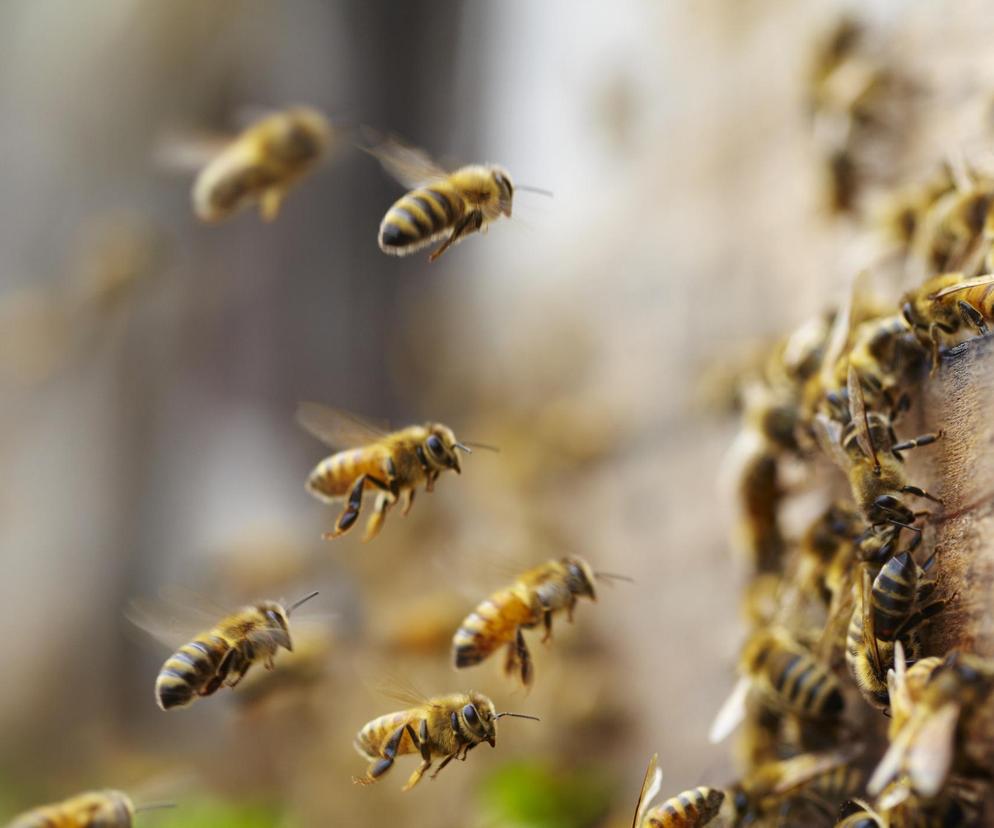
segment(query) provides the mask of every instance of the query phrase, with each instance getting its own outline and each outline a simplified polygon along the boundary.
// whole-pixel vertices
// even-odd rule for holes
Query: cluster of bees
[[[375,539],[392,507],[399,502],[406,515],[419,487],[431,492],[443,471],[461,472],[460,456],[489,445],[459,441],[451,428],[436,422],[388,431],[346,412],[315,403],[302,403],[297,418],[302,427],[336,450],[313,469],[306,483],[307,491],[323,502],[343,504],[329,539],[340,537],[355,525],[367,499],[371,500],[363,540]],[[400,257],[440,241],[430,258],[433,262],[454,244],[502,216],[511,216],[514,187],[506,170],[493,165],[471,165],[446,173],[421,152],[388,139],[366,147],[390,171],[413,187],[387,211],[378,233],[381,250]],[[204,222],[216,222],[255,206],[264,220],[274,220],[290,188],[318,166],[331,148],[333,129],[323,115],[310,108],[299,107],[267,115],[231,142],[198,175],[192,191],[193,212]],[[563,557],[532,568],[482,602],[465,619],[452,638],[452,663],[457,670],[478,664],[503,648],[507,675],[527,688],[534,681],[534,667],[523,631],[542,626],[544,642],[551,639],[553,615],[565,614],[570,621],[579,598],[596,599],[595,582],[625,577],[596,572],[580,557]],[[400,755],[417,754],[421,761],[403,787],[409,791],[437,761],[432,778],[454,759],[465,761],[470,750],[483,743],[496,746],[497,721],[506,716],[538,720],[523,713],[498,711],[490,698],[473,690],[428,698],[404,687],[390,692],[409,707],[373,719],[358,731],[354,747],[370,766],[355,783],[372,784],[388,771]],[[265,599],[221,618],[171,653],[154,681],[154,698],[161,711],[171,711],[240,684],[254,664],[272,671],[280,651],[294,652],[291,618],[295,610],[318,595],[315,591],[290,604]],[[15,819],[8,828],[129,828],[136,812],[162,805],[135,806],[127,794],[110,790],[88,793],[30,811]],[[132,611],[131,619],[164,641],[170,641],[166,621]]]

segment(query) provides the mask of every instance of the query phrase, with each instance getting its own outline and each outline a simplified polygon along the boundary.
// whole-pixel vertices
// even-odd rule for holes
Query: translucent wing
[[[863,750],[863,744],[856,743],[843,746],[833,750],[817,754],[804,754],[779,762],[780,776],[773,792],[779,794],[788,792],[823,774],[833,770],[854,760]]]
[[[209,163],[230,145],[235,135],[192,129],[176,129],[166,132],[156,141],[152,151],[152,160],[156,167],[169,172],[178,173],[197,172]]]
[[[383,429],[353,414],[315,402],[300,402],[297,407],[296,418],[299,425],[312,435],[334,449],[342,449],[362,446],[380,440],[387,432]]]
[[[637,828],[646,810],[660,789],[662,782],[662,772],[657,766],[658,754],[653,754],[647,767],[633,821],[632,828]]]
[[[965,280],[957,284],[948,286],[933,294],[928,298],[939,299],[949,295],[976,287],[985,285],[994,284],[994,273],[992,273]]]
[[[751,680],[747,677],[741,677],[720,709],[709,731],[709,741],[713,744],[719,743],[732,733],[744,719],[746,715],[746,701],[751,685]]]
[[[863,565],[861,575],[858,584],[864,643],[869,642],[868,652],[872,662],[874,674],[878,676],[882,673],[880,654],[876,636],[871,603],[872,583],[868,565]]]
[[[842,427],[838,422],[821,413],[815,415],[813,423],[813,430],[816,441],[823,452],[830,458],[843,470],[849,472],[850,462],[841,445]]]
[[[409,681],[395,676],[391,676],[374,683],[374,689],[378,694],[411,707],[418,707],[430,703],[430,698],[419,688]]]
[[[895,643],[894,660],[894,668],[888,670],[887,680],[891,711],[901,710],[906,716],[910,712],[912,704],[906,681],[907,670],[903,643],[898,639]]]
[[[952,763],[954,751],[954,737],[960,714],[960,705],[954,702],[945,704],[932,714],[926,714],[908,751],[907,771],[913,787],[918,793],[927,798],[937,795],[942,788]]]
[[[371,140],[370,145],[361,148],[378,159],[385,171],[405,186],[413,189],[449,176],[448,172],[434,161],[425,151],[403,143],[397,139],[384,136],[366,128],[363,133]]]
[[[865,456],[872,459],[875,468],[879,470],[879,462],[871,438],[868,418],[863,391],[858,372],[854,366],[850,365],[848,373],[847,383],[850,414],[855,431],[857,442]]]
[[[169,586],[161,589],[158,598],[137,598],[131,600],[125,610],[125,617],[136,627],[142,630],[159,642],[174,650],[191,640],[204,631],[212,629],[222,619],[233,612],[210,599],[179,587]]]

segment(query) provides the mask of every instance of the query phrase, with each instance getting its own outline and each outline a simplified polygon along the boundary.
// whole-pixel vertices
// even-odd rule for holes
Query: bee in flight
[[[58,803],[35,808],[16,817],[6,828],[133,828],[135,812],[173,806],[168,804],[147,805],[136,808],[126,794],[115,789],[82,793]]]
[[[331,143],[332,129],[324,115],[310,107],[295,107],[267,115],[250,126],[218,152],[198,173],[192,191],[192,204],[197,217],[207,223],[218,222],[249,206],[258,205],[264,221],[274,221],[289,190],[324,158]]]
[[[442,244],[429,255],[429,261],[435,261],[450,247],[472,233],[486,229],[489,224],[502,216],[511,217],[515,187],[507,171],[501,166],[473,164],[449,172],[439,166],[423,151],[390,139],[380,139],[373,146],[364,148],[379,160],[388,173],[411,189],[388,210],[380,225],[378,239],[380,249],[389,255],[406,256],[442,239]],[[517,189],[552,195],[546,191],[520,185]]]
[[[718,815],[726,795],[722,790],[701,786],[683,792],[654,807],[648,808],[661,787],[662,773],[657,766],[658,754],[654,754],[651,759],[647,768],[631,828],[703,828],[714,820]]]
[[[344,499],[345,505],[333,531],[324,534],[327,539],[334,538],[348,531],[359,517],[364,492],[376,489],[377,496],[372,515],[368,519],[363,540],[368,542],[378,534],[390,508],[399,499],[403,499],[403,514],[407,514],[413,502],[417,486],[424,482],[426,491],[431,492],[440,473],[449,469],[461,474],[458,452],[471,453],[471,447],[457,440],[452,430],[439,422],[416,425],[389,433],[354,416],[316,403],[303,403],[298,407],[297,420],[305,430],[338,451],[320,462],[311,472],[306,485],[308,492],[326,503]]]
[[[543,624],[545,632],[543,643],[551,639],[553,614],[565,609],[568,621],[572,622],[574,608],[580,596],[595,601],[594,578],[618,578],[623,577],[593,572],[588,563],[579,557],[567,557],[544,563],[525,572],[511,585],[498,591],[482,602],[463,622],[453,639],[452,651],[454,665],[457,669],[478,664],[503,645],[508,645],[504,671],[509,675],[518,673],[526,688],[533,682],[532,660],[521,630]]]
[[[396,691],[398,699],[414,706],[408,709],[383,715],[367,723],[358,733],[354,743],[356,750],[371,763],[365,777],[352,779],[357,784],[371,784],[391,768],[397,756],[418,753],[422,761],[402,789],[406,791],[415,786],[438,758],[442,760],[432,775],[432,779],[455,758],[465,761],[468,752],[483,742],[496,746],[496,721],[505,716],[539,720],[535,717],[507,712],[497,713],[493,702],[485,696],[473,691],[429,698],[408,691]]]
[[[156,680],[155,693],[157,704],[163,710],[189,705],[197,698],[212,695],[222,686],[235,687],[254,663],[262,661],[268,670],[273,668],[273,659],[280,648],[293,651],[287,619],[294,610],[319,593],[313,592],[287,608],[278,602],[266,601],[244,607],[220,620],[211,628],[199,634],[191,641],[183,645],[166,660]],[[133,622],[159,637],[155,622],[136,615],[132,616]]]

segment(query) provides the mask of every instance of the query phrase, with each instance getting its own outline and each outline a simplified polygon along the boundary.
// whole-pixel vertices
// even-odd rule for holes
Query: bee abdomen
[[[197,639],[184,645],[165,662],[157,678],[155,688],[156,699],[161,709],[165,710],[189,704],[215,674],[228,645],[218,636],[213,635],[208,638]]]
[[[647,816],[647,823],[654,828],[698,828],[706,825],[718,814],[725,795],[722,791],[702,786],[681,793],[667,800],[658,807],[651,810]]]
[[[436,185],[417,189],[405,195],[392,206],[381,223],[379,235],[379,246],[385,253],[407,253],[427,244],[439,234],[451,226],[463,213],[463,201],[447,193],[447,188]]]
[[[503,644],[511,640],[516,632],[517,624],[505,617],[505,610],[513,596],[500,592],[497,596],[484,600],[463,622],[453,639],[453,661],[456,668],[470,666],[480,663]]]
[[[902,623],[910,613],[914,602],[917,583],[915,565],[906,552],[898,556],[890,559],[873,581],[872,590],[872,607],[875,635],[879,640],[888,641],[894,640]]]
[[[837,714],[842,710],[844,703],[837,681],[824,667],[811,658],[800,653],[793,653],[786,656],[781,668],[774,676],[773,685],[789,708],[802,713],[817,716],[829,716]]]

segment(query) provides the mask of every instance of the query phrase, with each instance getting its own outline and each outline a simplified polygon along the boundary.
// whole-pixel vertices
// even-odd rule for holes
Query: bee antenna
[[[515,190],[531,192],[549,197],[554,197],[554,193],[549,190],[527,185],[519,185],[515,185]]]
[[[135,813],[153,810],[168,809],[177,807],[177,804],[172,802],[163,802],[159,803],[155,803],[143,804],[134,808]]]
[[[311,593],[300,599],[290,606],[287,611],[287,616],[303,604],[315,597],[319,594],[318,590]]]
[[[603,572],[593,572],[596,578],[605,580],[610,582],[611,581],[619,580],[634,583],[634,579],[629,576],[620,574]]]
[[[495,715],[495,719],[498,719],[507,716],[526,719],[537,721],[542,721],[537,717],[529,715],[516,713],[512,712],[500,712]]]
[[[456,448],[468,454],[472,454],[472,449],[464,443],[456,442],[452,445]]]
[[[467,441],[463,444],[458,442],[456,446],[467,452],[470,452],[470,447],[499,453],[500,451],[499,447],[483,443],[472,441]]]

